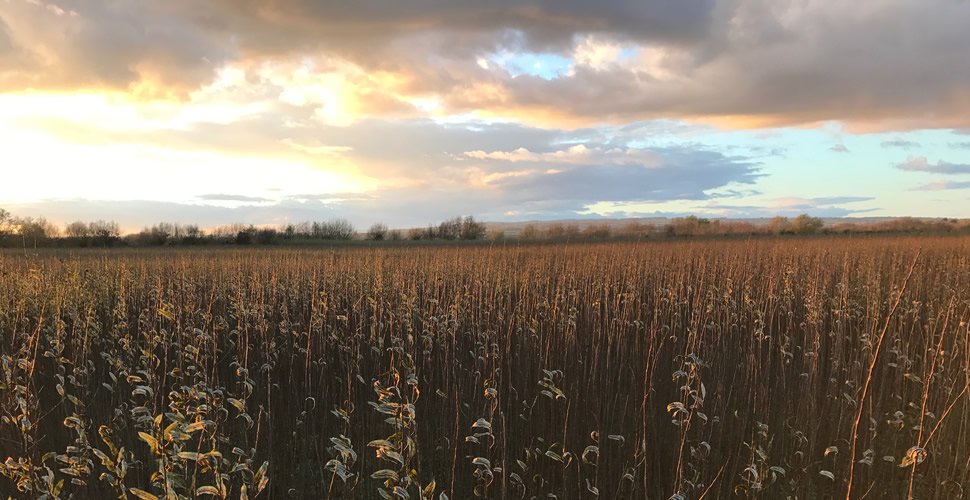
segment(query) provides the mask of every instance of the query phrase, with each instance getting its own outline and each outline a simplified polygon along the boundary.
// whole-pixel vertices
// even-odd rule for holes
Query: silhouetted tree
[[[72,238],[82,239],[90,236],[88,224],[84,222],[80,221],[76,221],[69,224],[65,227],[65,235]]]
[[[256,231],[254,237],[257,244],[266,245],[275,243],[278,237],[278,233],[275,229],[271,228],[264,228]]]
[[[101,246],[112,246],[120,239],[120,228],[117,222],[111,221],[97,220],[89,224],[87,234],[93,239],[95,244]]]
[[[461,217],[455,217],[444,221],[439,224],[437,235],[440,239],[451,240],[457,239],[461,236],[462,228],[462,223],[463,221]]]
[[[368,229],[367,234],[367,238],[371,240],[378,241],[384,240],[388,232],[388,228],[385,224],[381,223],[375,223]]]
[[[56,226],[42,217],[37,218],[27,217],[22,218],[14,218],[12,224],[16,227],[16,231],[20,236],[24,245],[37,247],[38,243],[50,238],[57,237],[59,232]]]
[[[237,232],[235,239],[235,243],[241,245],[245,245],[252,244],[254,240],[256,231],[253,226],[250,226],[245,229]]]
[[[461,221],[460,234],[460,238],[464,240],[474,240],[484,238],[487,230],[485,224],[478,222],[471,216],[466,216]]]

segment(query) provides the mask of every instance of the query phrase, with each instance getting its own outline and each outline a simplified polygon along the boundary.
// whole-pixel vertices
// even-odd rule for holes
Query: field
[[[382,247],[297,249],[96,251],[0,255],[0,460],[0,493],[25,498],[631,498],[891,498],[952,499],[970,495],[970,237],[899,237],[699,241],[517,246]]]

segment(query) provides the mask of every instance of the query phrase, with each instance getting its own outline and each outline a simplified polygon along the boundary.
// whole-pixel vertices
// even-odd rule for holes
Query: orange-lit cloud
[[[315,104],[322,119],[345,124],[362,117],[465,115],[507,119],[543,126],[579,126],[659,118],[693,119],[735,129],[843,121],[853,130],[970,126],[970,66],[959,64],[969,43],[970,3],[944,0],[836,4],[802,1],[781,4],[762,0],[654,0],[640,4],[607,2],[593,6],[577,0],[530,5],[515,1],[402,4],[388,0],[367,4],[286,0],[269,4],[249,1],[100,2],[87,0],[62,5],[54,0],[6,0],[0,13],[0,89],[119,90],[143,100],[187,100],[235,68],[258,86],[281,86],[283,99],[295,104]],[[519,73],[488,59],[498,52],[567,58],[573,67],[554,79]]]

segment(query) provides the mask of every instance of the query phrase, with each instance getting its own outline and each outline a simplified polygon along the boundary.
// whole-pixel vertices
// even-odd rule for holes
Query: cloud
[[[4,14],[9,33],[20,46],[29,47],[34,56],[31,64],[25,64],[0,74],[0,89],[13,90],[47,88],[67,90],[104,87],[126,89],[145,94],[185,94],[211,78],[216,67],[239,56],[237,50],[230,41],[167,5],[125,1],[117,2],[102,2],[95,0],[81,0],[66,8],[53,3],[37,0],[6,2]]]
[[[441,175],[429,173],[416,179],[416,184],[402,187],[389,185],[365,193],[303,193],[281,196],[270,202],[267,198],[242,195],[213,194],[197,196],[200,200],[214,203],[169,203],[154,201],[49,200],[9,206],[12,211],[42,214],[55,221],[82,219],[115,218],[125,227],[136,228],[164,220],[185,223],[198,223],[204,227],[236,222],[259,224],[279,224],[337,217],[347,218],[361,226],[380,221],[399,227],[420,226],[456,214],[472,214],[485,220],[507,220],[511,218],[566,218],[580,216],[589,205],[599,202],[629,202],[702,201],[719,196],[716,191],[753,183],[760,176],[758,163],[747,159],[691,147],[672,147],[627,151],[628,160],[620,160],[622,154],[590,145],[586,162],[575,163],[568,159],[513,162],[491,159],[466,159],[453,166],[450,154],[438,158],[443,164],[427,167],[446,173]],[[640,158],[651,158],[650,164],[641,162]],[[543,149],[541,144],[532,144],[535,150]],[[217,202],[235,202],[227,206]]]
[[[0,16],[0,83],[18,68],[29,67],[32,62],[27,52],[15,40],[11,28],[2,16]]]
[[[254,202],[258,203],[263,202],[269,202],[274,201],[268,198],[242,195],[224,194],[205,194],[197,196],[198,199],[208,201],[219,201],[242,202]]]
[[[834,197],[818,197],[810,199],[810,203],[816,206],[820,206],[841,204],[862,202],[874,200],[876,198],[869,196],[836,196]],[[799,200],[792,198],[788,198],[785,200]]]
[[[955,149],[970,149],[970,141],[966,142],[952,142],[948,144],[949,147]]]
[[[538,154],[525,150],[486,153],[472,152],[470,157],[484,161],[482,183],[486,188],[498,190],[509,205],[558,203],[557,210],[581,210],[587,205],[598,202],[651,202],[673,200],[702,200],[710,198],[708,191],[734,184],[752,184],[759,176],[759,164],[746,158],[730,157],[718,152],[686,147],[607,149],[577,145],[567,149]],[[517,164],[515,170],[509,171],[501,168],[507,163]],[[490,168],[496,165],[500,168],[497,174]]]
[[[845,206],[875,200],[875,198],[866,196],[842,196],[840,197],[823,197],[811,198],[789,197],[770,200],[764,205],[707,204],[704,208],[714,211],[721,216],[739,218],[757,218],[779,216],[795,216],[805,213],[819,217],[842,217],[879,210],[877,208]]]
[[[4,208],[19,216],[42,216],[55,223],[64,224],[76,220],[96,220],[101,219],[117,221],[125,232],[134,232],[160,222],[172,222],[184,224],[197,224],[206,229],[232,223],[262,225],[282,225],[307,221],[318,221],[340,218],[348,219],[360,229],[379,221],[395,227],[419,227],[426,224],[436,224],[445,218],[461,214],[475,214],[477,218],[496,220],[502,217],[502,211],[486,212],[481,209],[488,200],[482,193],[436,192],[429,195],[406,190],[387,192],[385,197],[379,199],[360,197],[341,202],[309,200],[283,200],[270,204],[248,204],[230,207],[185,203],[144,200],[116,200],[112,201],[79,199],[59,200],[43,200],[29,203],[9,204]],[[449,211],[443,212],[441,202],[448,203]]]
[[[550,164],[568,164],[579,165],[586,164],[592,161],[603,163],[621,165],[639,165],[650,166],[655,165],[661,160],[654,152],[648,149],[634,148],[600,148],[592,149],[583,144],[576,144],[564,149],[538,153],[523,147],[510,151],[497,151],[487,152],[480,150],[464,152],[464,156],[469,159],[482,160],[496,160],[514,163],[523,162],[540,162]]]
[[[898,138],[892,140],[884,141],[880,144],[884,148],[892,148],[911,149],[920,147],[920,144],[916,142]]]
[[[169,199],[198,207],[175,211],[177,215],[216,206],[215,216],[200,218],[200,224],[241,222],[266,223],[285,217],[299,222],[303,214],[335,214],[368,224],[377,221],[406,226],[428,223],[458,213],[496,220],[511,217],[574,217],[596,202],[630,202],[710,199],[752,185],[761,175],[761,160],[696,143],[656,146],[642,145],[647,137],[663,142],[690,134],[695,129],[665,122],[633,124],[622,129],[605,128],[569,130],[535,128],[517,124],[471,120],[457,123],[417,119],[380,120],[368,118],[343,127],[314,120],[304,108],[280,103],[224,123],[209,121],[170,122],[155,111],[155,127],[128,127],[112,119],[49,121],[35,110],[26,113],[30,120],[15,122],[21,128],[58,126],[53,131],[69,150],[83,152],[90,165],[74,172],[78,181],[98,185],[97,178],[112,178],[111,187],[87,188],[85,196],[93,200],[116,199],[120,195],[149,201],[162,190]],[[148,155],[158,170],[168,172],[158,183],[145,187],[142,174],[131,170],[131,156]],[[114,205],[142,225],[155,223],[166,214],[135,213],[120,205]],[[70,189],[44,190],[46,197],[76,196],[78,183]],[[185,184],[182,172],[198,172],[192,184]],[[30,182],[32,170],[20,169],[22,182]],[[356,182],[343,183],[345,175],[352,175]],[[112,217],[110,213],[98,212],[97,217]],[[194,115],[189,109],[175,115]]]
[[[970,2],[887,0],[876,9],[864,2],[777,2],[766,0],[614,0],[592,4],[581,0],[521,2],[516,0],[399,2],[392,0],[350,2],[225,0],[153,2],[79,0],[67,7],[36,0],[5,2],[0,46],[29,47],[32,55],[0,72],[0,87],[8,90],[116,88],[141,97],[190,99],[193,92],[218,79],[225,68],[245,68],[249,79],[258,70],[265,74],[251,83],[272,88],[283,98],[305,103],[336,122],[365,117],[474,114],[539,124],[574,127],[660,118],[684,118],[745,127],[841,120],[857,128],[969,127],[970,66],[951,64],[963,58],[970,39]],[[567,70],[550,74],[523,74],[494,60],[500,53],[537,61],[560,59]],[[334,92],[314,96],[313,88],[328,88]]]
[[[834,120],[848,121],[851,128],[904,128],[918,126],[940,127],[968,122],[963,110],[970,99],[970,69],[963,68],[943,79],[928,79],[925,75],[946,73],[947,61],[963,52],[959,40],[969,38],[961,26],[970,20],[970,4],[937,1],[931,6],[900,1],[882,3],[879,10],[849,3],[844,5],[741,1],[710,25],[707,36],[679,45],[628,43],[635,56],[615,63],[607,69],[577,64],[570,76],[551,80],[526,75],[494,82],[492,92],[456,96],[449,102],[457,108],[488,109],[526,119],[544,119],[548,122],[585,123],[599,121],[620,122],[647,117],[674,116],[721,122],[736,126],[764,126]],[[940,11],[951,17],[941,22]],[[900,38],[900,28],[911,38]],[[900,17],[909,21],[899,27]]]
[[[13,41],[12,35],[9,27],[1,15],[0,18],[0,55],[6,55],[13,51],[16,47]]]
[[[970,188],[970,181],[957,181],[935,180],[923,185],[912,188],[913,191],[932,191],[951,190],[966,189]]]
[[[849,149],[843,144],[836,144],[829,148],[829,150],[834,152],[841,153],[848,153]]]
[[[904,162],[897,165],[896,168],[904,171],[915,172],[923,172],[952,175],[961,174],[970,174],[970,164],[958,164],[939,161],[934,165],[928,162],[926,158],[921,156],[911,156]]]

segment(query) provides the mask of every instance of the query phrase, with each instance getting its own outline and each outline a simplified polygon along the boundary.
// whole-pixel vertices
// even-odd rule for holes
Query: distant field
[[[601,243],[568,245],[122,250],[0,253],[0,474],[0,493],[29,498],[561,498],[862,498],[955,499],[970,493],[970,237],[824,238]]]

